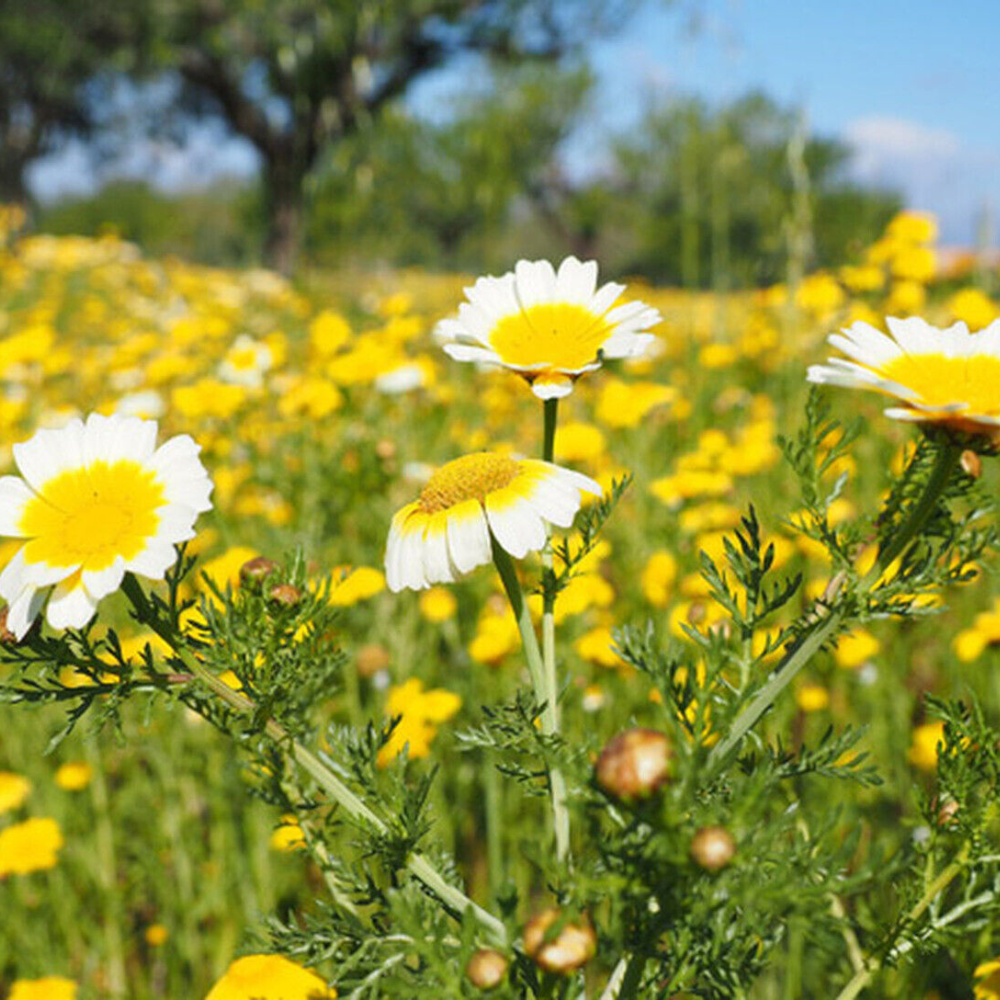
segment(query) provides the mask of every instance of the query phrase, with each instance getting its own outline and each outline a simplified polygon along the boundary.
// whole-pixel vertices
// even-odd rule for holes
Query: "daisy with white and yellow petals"
[[[810,366],[807,377],[812,382],[875,390],[898,400],[901,405],[885,409],[886,416],[901,420],[941,424],[966,433],[996,435],[1000,429],[1000,320],[973,334],[962,321],[944,329],[935,328],[919,317],[903,319],[887,318],[889,336],[860,321],[829,338],[829,342],[847,355],[850,360],[832,357],[826,365]]]
[[[417,500],[400,509],[392,520],[386,551],[386,582],[392,591],[423,589],[437,583],[450,582],[493,559],[491,535],[498,546],[515,558],[522,558],[529,552],[543,549],[547,540],[546,522],[565,528],[570,527],[581,504],[581,491],[601,495],[600,486],[587,476],[543,461],[514,458],[496,453],[484,452],[465,456],[445,464],[430,477]]]
[[[655,338],[645,331],[662,320],[658,311],[638,301],[617,304],[626,287],[610,282],[597,289],[597,261],[582,262],[571,256],[562,261],[557,272],[548,261],[519,261],[514,270],[499,277],[480,277],[473,286],[464,289],[467,301],[460,306],[457,318],[440,321],[435,335],[446,342],[443,349],[455,360],[499,365],[524,377],[540,399],[568,396],[577,377],[599,368],[602,360],[642,356]]]
[[[175,544],[193,537],[197,513],[209,510],[212,484],[198,456],[200,448],[188,435],[176,436],[156,448],[157,422],[138,418],[92,414],[85,423],[76,418],[60,429],[38,431],[29,441],[13,445],[14,460],[21,475],[0,477],[0,536],[26,540],[0,574],[0,597],[8,604],[7,627],[18,639],[24,636],[40,611],[49,587],[54,587],[45,617],[53,628],[84,627],[101,599],[119,588],[126,572],[160,580],[176,559]]]

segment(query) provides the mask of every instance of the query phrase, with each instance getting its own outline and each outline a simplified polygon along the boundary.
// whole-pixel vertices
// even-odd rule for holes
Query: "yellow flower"
[[[610,668],[616,668],[624,666],[624,662],[614,649],[615,642],[611,630],[606,627],[597,627],[584,634],[574,644],[574,648],[581,658],[603,667]]]
[[[340,582],[336,584],[330,594],[329,601],[331,605],[342,607],[351,606],[376,595],[385,589],[386,581],[382,572],[371,567],[362,566],[349,571],[348,575]]]
[[[651,555],[642,572],[641,581],[642,590],[646,598],[653,606],[662,608],[667,606],[672,595],[673,586],[677,575],[677,561],[671,553],[665,550],[658,550]]]
[[[168,941],[169,933],[166,927],[163,924],[155,923],[148,926],[144,932],[144,938],[147,944],[151,947],[160,947]]]
[[[327,358],[333,355],[348,342],[351,336],[351,329],[346,320],[338,314],[328,311],[322,311],[311,321],[309,328],[310,345],[319,357]]]
[[[936,269],[936,258],[933,250],[927,247],[901,247],[893,257],[891,263],[891,271],[894,277],[898,279],[920,283],[927,283],[934,277]]]
[[[36,980],[16,980],[13,984],[8,1000],[76,1000],[78,987],[76,983],[64,977],[46,977]]]
[[[270,847],[274,850],[282,852],[291,852],[305,848],[306,844],[304,832],[294,816],[288,815],[282,817],[281,824],[272,834],[270,840]]]
[[[419,600],[419,605],[422,615],[430,622],[439,623],[453,618],[457,610],[457,602],[450,590],[440,586],[435,586],[422,593]]]
[[[843,304],[845,297],[843,290],[837,281],[829,275],[821,273],[817,273],[806,278],[800,283],[797,289],[795,298],[796,304],[799,308],[818,316],[824,315],[837,309]]]
[[[977,981],[974,988],[974,1000],[1000,1000],[1000,957],[980,964],[974,971],[973,976]]]
[[[679,505],[683,500],[699,497],[711,497],[724,495],[732,489],[734,484],[731,476],[725,472],[715,471],[692,470],[681,471],[676,474],[659,478],[651,483],[649,489],[662,502],[669,506]]]
[[[10,772],[0,772],[0,814],[19,808],[23,804],[31,789],[31,783],[26,777]]]
[[[1000,317],[1000,310],[994,302],[979,289],[973,288],[967,288],[959,291],[952,295],[947,302],[947,306],[953,318],[965,322],[971,329],[980,329],[987,326],[995,320]]]
[[[520,635],[516,621],[508,608],[504,607],[498,614],[488,610],[481,617],[477,627],[477,631],[468,648],[469,655],[476,662],[494,666],[520,646]]]
[[[829,693],[826,688],[817,684],[808,683],[800,685],[796,690],[795,697],[798,706],[804,713],[812,713],[821,711],[827,708],[829,704]]]
[[[57,786],[66,791],[79,791],[85,789],[92,779],[93,769],[88,763],[81,761],[68,762],[60,766],[56,772],[55,779]]]
[[[26,874],[55,867],[58,859],[58,852],[63,845],[63,838],[58,823],[52,818],[33,818],[0,830],[0,880],[12,874]]]
[[[217,379],[206,377],[189,386],[180,386],[174,389],[172,395],[172,405],[180,415],[192,421],[204,418],[229,419],[242,407],[248,397],[246,388],[240,385],[228,384]]]
[[[205,1000],[328,1000],[337,996],[336,990],[327,987],[324,981],[314,973],[279,955],[249,955],[234,961],[223,976],[210,991]]]
[[[878,640],[867,631],[863,629],[859,629],[840,638],[833,653],[837,665],[845,669],[853,669],[861,666],[877,654],[881,648]]]
[[[904,243],[916,244],[933,242],[937,238],[938,229],[935,217],[930,214],[908,210],[898,213],[889,223],[886,230],[886,235],[889,239]]]
[[[911,745],[906,756],[912,765],[922,770],[933,771],[937,763],[937,745],[944,740],[944,722],[937,721],[916,726],[913,732]]]
[[[601,388],[594,414],[600,423],[616,429],[635,428],[653,409],[663,405],[675,403],[679,397],[675,387],[649,382],[626,382],[619,379],[608,379]]]
[[[407,747],[409,759],[423,758],[429,756],[431,743],[436,735],[439,724],[451,718],[461,708],[461,697],[442,688],[424,691],[422,681],[412,677],[401,685],[391,687],[384,712],[390,717],[399,719],[388,741],[379,752],[378,763],[384,767]]]
[[[568,396],[580,375],[601,368],[601,360],[642,356],[655,338],[644,332],[662,320],[658,311],[638,301],[615,306],[626,288],[611,282],[597,289],[597,262],[567,257],[556,271],[548,261],[518,261],[514,271],[499,277],[482,277],[464,291],[468,301],[461,306],[457,318],[439,322],[436,333],[445,342],[444,349],[455,360],[499,365],[521,375],[541,399]]]
[[[567,422],[559,428],[555,443],[555,456],[561,462],[594,462],[604,454],[606,444],[604,435],[595,425],[579,422]]]
[[[971,334],[963,322],[940,330],[915,317],[904,320],[887,318],[891,337],[861,322],[829,338],[830,343],[848,355],[851,360],[832,358],[827,365],[811,365],[808,374],[809,381],[873,390],[895,398],[902,405],[885,410],[887,416],[902,420],[942,424],[969,432],[991,434],[1000,426],[1000,320],[980,332]]]

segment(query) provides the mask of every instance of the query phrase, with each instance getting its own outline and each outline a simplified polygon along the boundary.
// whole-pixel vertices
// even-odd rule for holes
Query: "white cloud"
[[[854,152],[850,173],[862,183],[892,188],[900,191],[908,207],[933,212],[940,219],[944,241],[969,245],[973,242],[977,220],[987,202],[1000,203],[1000,180],[997,172],[1000,165],[1000,146],[970,146],[950,131],[899,118],[867,115],[851,122],[843,129],[843,136]]]

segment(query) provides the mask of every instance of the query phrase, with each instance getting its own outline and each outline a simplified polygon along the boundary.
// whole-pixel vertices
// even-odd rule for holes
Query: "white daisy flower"
[[[200,447],[188,435],[175,436],[156,449],[157,423],[140,418],[91,414],[85,423],[76,418],[58,430],[39,430],[29,441],[13,445],[14,460],[21,475],[0,477],[0,535],[26,540],[0,574],[0,596],[8,605],[7,628],[22,639],[40,611],[50,587],[54,587],[45,617],[53,628],[82,627],[90,620],[100,599],[118,589],[126,572],[161,580],[176,558],[175,544],[193,537],[196,515],[210,509],[211,482],[198,457]]]
[[[581,490],[600,496],[600,486],[589,477],[546,462],[484,452],[461,457],[439,468],[428,480],[417,501],[402,508],[393,518],[388,540],[385,563],[387,584],[392,591],[423,589],[437,583],[449,582],[492,560],[491,537],[515,559],[544,547],[547,537],[546,522],[568,529],[581,505]]]
[[[570,255],[556,271],[548,261],[518,261],[514,271],[499,277],[482,277],[465,290],[467,301],[460,306],[457,318],[440,321],[434,333],[445,342],[444,349],[454,360],[495,364],[518,373],[528,381],[536,395],[544,399],[568,396],[578,376],[601,367],[601,360],[642,356],[656,338],[645,331],[662,320],[658,311],[638,301],[616,305],[626,286],[610,282],[597,289],[597,261],[582,262]]]
[[[900,420],[945,424],[959,431],[994,435],[1000,425],[1000,319],[974,334],[960,321],[945,329],[935,328],[919,317],[903,319],[887,318],[889,336],[860,321],[828,340],[851,359],[831,358],[826,365],[811,366],[806,377],[812,382],[874,390],[895,398],[903,405],[885,409],[886,416]]]
[[[219,365],[219,376],[224,382],[255,388],[262,386],[264,374],[272,367],[274,359],[272,350],[268,345],[242,333],[233,344]]]

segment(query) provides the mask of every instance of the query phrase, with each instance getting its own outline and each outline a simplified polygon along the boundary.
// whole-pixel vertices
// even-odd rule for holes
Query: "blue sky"
[[[941,218],[945,242],[971,243],[978,214],[987,200],[1000,215],[1000,62],[1000,0],[835,0],[679,0],[675,4],[646,0],[621,32],[592,46],[591,56],[599,77],[594,126],[577,141],[591,149],[606,131],[627,129],[636,119],[645,94],[697,93],[716,103],[734,98],[751,89],[761,88],[783,103],[803,108],[814,131],[843,138],[855,149],[853,172],[861,179],[900,187],[912,206],[936,212]],[[204,129],[187,147],[139,146],[116,171],[151,177],[164,188],[176,190],[221,173],[246,174],[255,168],[254,154],[240,141],[222,142],[217,133]],[[34,185],[41,197],[86,188],[94,179],[81,149],[71,150],[35,168]],[[459,72],[451,70],[424,82],[410,96],[415,109],[429,108],[462,84]]]

